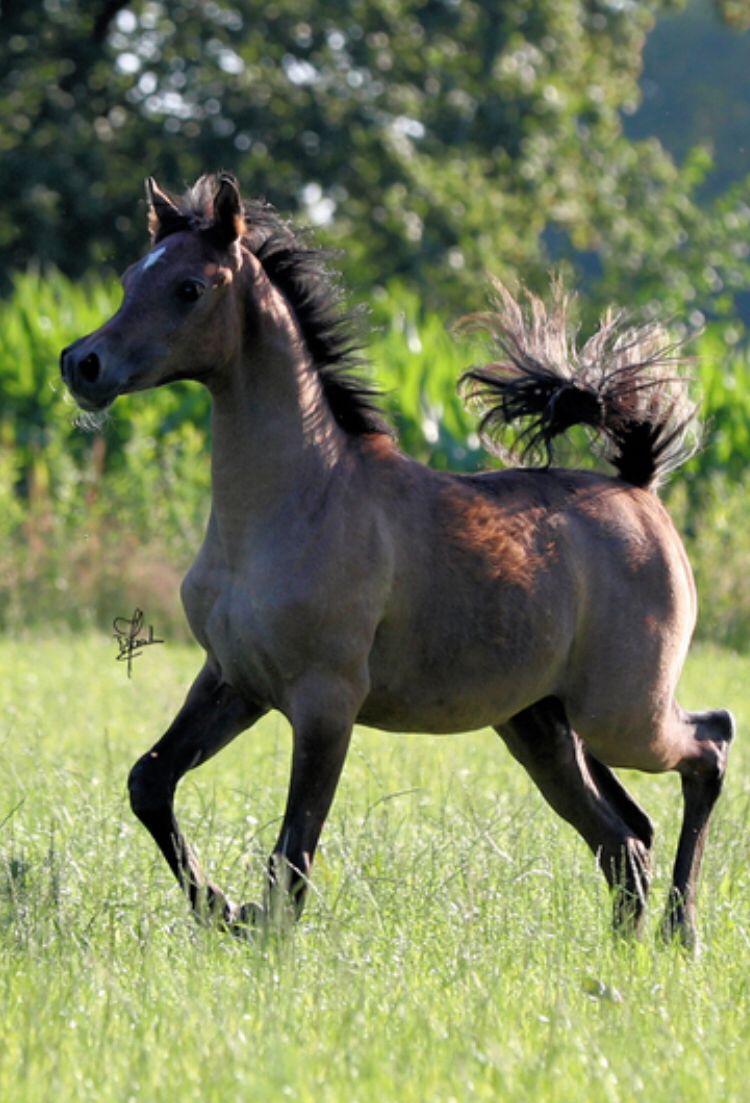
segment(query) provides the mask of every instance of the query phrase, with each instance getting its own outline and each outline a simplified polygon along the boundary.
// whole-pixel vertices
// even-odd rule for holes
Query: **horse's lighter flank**
[[[161,245],[150,252],[142,263],[142,270],[144,272],[154,266],[162,257],[166,251],[166,245]]]
[[[242,204],[236,180],[204,177],[184,199],[173,198],[149,181],[153,251],[143,263],[150,279],[127,281],[124,304],[113,319],[63,352],[62,375],[85,409],[105,409],[121,394],[181,379],[201,380],[212,394],[212,510],[205,541],[182,587],[188,621],[207,658],[174,723],[129,775],[132,807],[156,841],[200,919],[214,918],[237,934],[278,917],[284,900],[301,912],[318,838],[332,801],[355,722],[393,731],[459,732],[493,725],[553,808],[577,830],[592,850],[614,894],[616,925],[637,931],[642,921],[651,875],[652,823],[624,789],[610,767],[680,772],[683,789],[683,820],[664,924],[665,935],[694,943],[697,879],[710,814],[721,789],[734,724],[726,711],[686,712],[674,696],[695,619],[695,589],[681,542],[653,488],[681,457],[692,418],[677,365],[655,329],[632,330],[606,318],[595,339],[576,353],[566,324],[566,299],[558,290],[551,311],[532,298],[526,306],[501,289],[498,314],[476,317],[498,337],[502,360],[466,376],[469,397],[489,405],[485,427],[521,420],[526,442],[548,444],[573,424],[605,437],[617,476],[547,466],[463,476],[427,469],[397,451],[371,388],[357,373],[356,345],[318,255],[264,204]],[[274,708],[286,715],[293,729],[292,769],[286,809],[270,864],[265,905],[236,905],[204,874],[175,817],[173,795],[180,778]]]

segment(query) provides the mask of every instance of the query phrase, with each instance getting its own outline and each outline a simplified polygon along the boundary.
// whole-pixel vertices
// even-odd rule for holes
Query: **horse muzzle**
[[[121,381],[117,377],[105,364],[102,354],[91,346],[86,337],[63,349],[60,358],[61,377],[78,405],[86,411],[96,411],[103,410],[113,402],[122,389]]]

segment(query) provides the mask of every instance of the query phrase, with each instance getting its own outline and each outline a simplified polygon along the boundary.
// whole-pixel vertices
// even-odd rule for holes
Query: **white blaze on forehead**
[[[166,251],[166,245],[162,245],[149,253],[142,263],[142,270],[144,272],[157,263]]]

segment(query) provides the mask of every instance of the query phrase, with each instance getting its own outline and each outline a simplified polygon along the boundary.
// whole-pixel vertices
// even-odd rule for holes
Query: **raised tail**
[[[584,425],[604,446],[604,455],[624,481],[639,487],[656,487],[665,475],[687,459],[696,448],[696,408],[688,399],[686,379],[677,373],[682,359],[676,354],[679,347],[656,322],[638,326],[629,324],[622,313],[610,311],[603,316],[595,333],[579,350],[570,316],[570,298],[555,281],[550,307],[527,291],[524,305],[496,280],[494,310],[465,317],[459,326],[489,332],[502,353],[502,359],[468,370],[458,383],[464,397],[483,412],[480,431],[487,448],[516,460],[551,464],[553,439],[575,425]],[[504,438],[513,423],[521,424],[509,443]]]

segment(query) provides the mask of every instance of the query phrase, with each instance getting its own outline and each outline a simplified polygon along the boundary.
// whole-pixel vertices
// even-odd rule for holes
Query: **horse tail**
[[[554,282],[550,307],[526,290],[523,304],[496,280],[494,310],[462,318],[459,327],[488,331],[502,354],[497,361],[467,370],[458,384],[464,398],[483,412],[479,430],[486,447],[507,459],[552,464],[552,440],[576,424],[586,427],[622,480],[636,486],[655,488],[665,475],[687,459],[697,447],[697,412],[687,395],[687,380],[677,373],[679,343],[671,342],[660,324],[631,325],[621,312],[607,311],[594,334],[579,349],[570,319],[570,299],[558,281]],[[520,430],[506,443],[508,427],[521,422]]]

